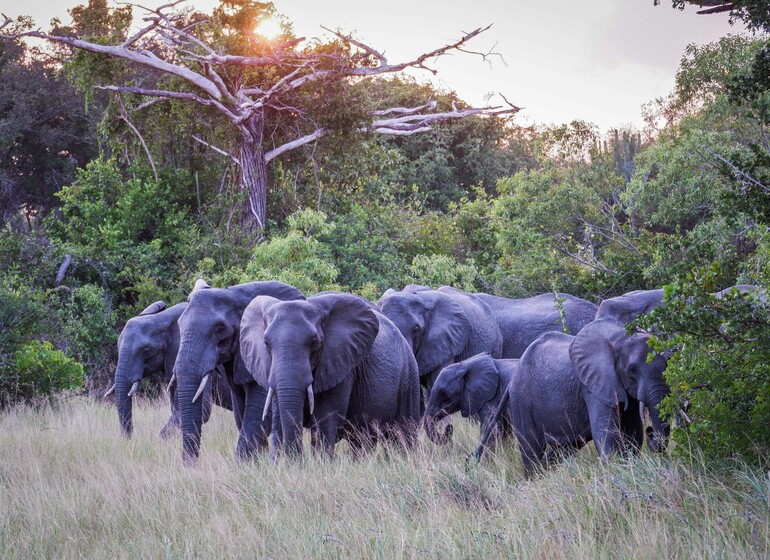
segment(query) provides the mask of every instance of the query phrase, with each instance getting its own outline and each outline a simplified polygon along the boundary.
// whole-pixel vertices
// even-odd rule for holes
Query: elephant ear
[[[164,310],[166,307],[165,301],[160,300],[153,303],[144,309],[140,314],[140,316],[147,315],[155,314],[159,312]]]
[[[380,306],[383,301],[389,297],[397,293],[397,291],[392,288],[388,288],[377,301],[377,306]]]
[[[192,291],[197,291],[202,289],[206,289],[210,288],[210,286],[206,281],[202,279],[198,279],[195,283]]]
[[[323,340],[317,354],[313,383],[316,394],[336,386],[350,374],[352,369],[367,356],[379,331],[379,319],[372,307],[360,297],[349,294],[336,293],[311,297],[309,301],[323,313]]]
[[[494,398],[499,385],[499,375],[494,361],[487,352],[476,357],[472,366],[466,371],[461,403],[461,413],[464,418],[479,414],[483,406]]]
[[[430,290],[416,293],[426,308],[426,331],[423,335],[420,346],[416,354],[419,370],[422,374],[432,371],[438,367],[454,361],[455,357],[460,356],[467,344],[470,336],[471,326],[466,314],[460,305],[450,296],[441,292]]]
[[[569,352],[572,363],[577,376],[585,388],[593,395],[606,404],[612,406],[619,404],[623,404],[623,410],[627,409],[628,403],[626,391],[617,372],[616,363],[617,352],[626,336],[623,324],[613,319],[606,318],[594,321],[585,326],[575,337],[570,346]]]
[[[271,355],[264,341],[264,334],[266,329],[265,314],[268,309],[280,301],[270,296],[258,296],[251,301],[244,311],[240,325],[240,355],[247,369],[258,384],[265,388],[269,387],[269,377],[271,366]]]

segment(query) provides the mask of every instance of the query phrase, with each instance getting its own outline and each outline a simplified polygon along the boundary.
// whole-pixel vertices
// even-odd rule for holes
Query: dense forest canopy
[[[730,35],[710,45],[690,46],[683,55],[672,94],[649,105],[647,130],[619,128],[603,135],[594,124],[578,120],[556,126],[521,127],[509,118],[516,107],[472,108],[455,94],[402,75],[376,71],[389,63],[362,42],[338,32],[328,41],[301,46],[287,22],[275,51],[243,31],[274,12],[272,4],[245,0],[223,0],[211,15],[187,9],[151,12],[149,24],[157,35],[131,31],[132,7],[108,8],[105,0],[91,0],[45,35],[59,37],[51,46],[32,46],[16,38],[33,27],[28,19],[7,20],[0,43],[0,203],[3,223],[0,235],[0,393],[11,402],[67,387],[103,387],[114,363],[116,335],[127,319],[154,301],[182,302],[197,277],[219,287],[253,279],[281,279],[308,294],[329,289],[352,291],[375,301],[385,289],[415,283],[518,297],[555,290],[597,301],[632,290],[664,287],[671,302],[654,317],[660,350],[676,348],[669,367],[672,415],[686,399],[692,405],[682,432],[724,456],[738,451],[752,458],[767,450],[770,407],[760,396],[770,393],[768,311],[764,303],[738,295],[715,302],[708,294],[736,283],[766,286],[770,275],[770,107],[767,3],[749,0],[718,4],[755,31],[755,35]],[[266,206],[256,229],[250,190],[244,188],[244,137],[261,137],[260,156],[310,136],[263,167]],[[78,42],[127,49],[139,41],[150,64],[84,48]],[[713,429],[739,409],[741,437],[717,438]],[[389,124],[406,134],[376,134],[376,127]],[[307,88],[283,87],[303,78],[314,84]],[[191,59],[193,76],[183,73],[183,58]],[[238,64],[244,62],[266,57],[272,64]],[[38,380],[46,372],[47,389]]]

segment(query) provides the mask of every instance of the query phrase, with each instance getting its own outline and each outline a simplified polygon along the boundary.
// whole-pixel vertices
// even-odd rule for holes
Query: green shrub
[[[468,291],[477,291],[475,286],[479,273],[471,259],[467,264],[459,264],[453,257],[445,255],[417,255],[408,269],[408,273],[404,283],[424,284],[436,288],[445,285]]]
[[[50,342],[37,340],[33,340],[15,351],[13,357],[13,369],[10,375],[4,376],[0,382],[0,403],[14,403],[31,400],[42,397],[52,397],[57,393],[65,390],[78,388],[82,386],[84,378],[83,366],[60,351],[53,348]]]
[[[289,229],[286,234],[273,236],[270,240],[255,247],[250,262],[246,265],[244,273],[238,280],[243,282],[257,280],[278,280],[292,285],[308,296],[320,291],[341,289],[336,283],[339,272],[331,261],[328,246],[318,239],[333,229],[333,224],[328,224],[326,214],[322,212],[307,209],[297,212],[288,218]]]
[[[712,293],[720,288],[714,281],[720,274],[718,265],[709,270],[692,272],[681,281],[665,286],[664,304],[642,320],[642,324],[656,332],[652,345],[658,351],[671,351],[665,375],[672,391],[661,407],[665,415],[679,419],[672,433],[675,454],[687,454],[698,448],[711,460],[738,457],[753,464],[761,464],[770,454],[770,338],[768,332],[770,312],[763,293],[742,293],[736,290],[718,300]]]

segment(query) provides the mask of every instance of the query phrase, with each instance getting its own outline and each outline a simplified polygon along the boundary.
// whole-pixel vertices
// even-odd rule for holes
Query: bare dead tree
[[[12,20],[3,14],[4,22],[0,27],[0,38],[12,40],[31,37],[121,59],[179,78],[191,86],[191,91],[177,91],[121,85],[97,86],[113,92],[135,94],[157,100],[174,99],[189,101],[215,110],[225,117],[237,131],[237,146],[233,153],[197,139],[209,147],[229,157],[240,168],[240,185],[248,194],[248,209],[256,228],[261,229],[266,225],[267,165],[282,154],[316,141],[329,133],[328,128],[317,126],[298,134],[293,140],[268,149],[266,114],[301,110],[286,102],[287,97],[309,84],[324,81],[347,80],[397,73],[410,68],[436,73],[428,64],[449,53],[456,52],[472,53],[486,59],[497,53],[468,51],[466,44],[491,26],[480,28],[465,34],[458,40],[405,62],[392,63],[379,51],[339,31],[330,31],[343,48],[323,51],[297,48],[304,38],[271,46],[263,56],[242,56],[219,52],[196,35],[194,26],[184,25],[173,9],[186,0],[173,0],[154,10],[133,5],[143,10],[145,26],[120,44],[99,44],[71,36],[55,35],[38,30],[13,29]],[[414,107],[391,107],[370,112],[368,121],[358,127],[360,131],[388,135],[410,135],[430,130],[433,123],[475,115],[512,115],[521,109],[506,101],[499,106],[467,107],[438,112],[436,103],[430,102]],[[245,70],[256,68],[277,68],[272,81],[256,83]],[[242,80],[230,80],[228,70],[234,67],[244,70]]]

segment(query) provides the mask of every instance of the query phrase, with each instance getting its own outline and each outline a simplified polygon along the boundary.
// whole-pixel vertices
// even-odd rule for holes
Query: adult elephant
[[[464,418],[472,418],[480,422],[481,435],[490,427],[499,404],[519,366],[519,359],[494,359],[487,353],[483,353],[443,368],[437,377],[427,404],[424,419],[424,425],[430,439],[436,443],[443,444],[448,441],[448,434],[436,433],[436,423],[446,417],[459,411]],[[492,437],[512,435],[510,419],[506,409],[500,419],[496,422]]]
[[[602,301],[599,306],[596,314],[595,319],[611,318],[622,323],[627,323],[641,315],[647,314],[662,303],[663,293],[663,289],[655,289],[651,290],[635,290],[613,298],[609,298]]]
[[[267,389],[259,386],[246,369],[240,357],[239,344],[241,316],[251,300],[260,295],[268,295],[281,300],[305,299],[295,287],[275,281],[245,283],[227,288],[212,288],[202,281],[198,281],[195,288],[188,297],[187,307],[179,317],[180,347],[174,366],[182,425],[183,443],[183,457],[186,463],[194,463],[200,452],[202,417],[202,404],[199,397],[209,381],[209,373],[221,364],[232,387],[234,417],[239,434],[235,455],[241,459],[250,458],[257,450],[266,448],[270,425],[261,420]]]
[[[485,302],[469,294],[446,286],[437,290],[411,285],[400,291],[388,290],[377,303],[383,314],[391,320],[402,334],[415,356],[418,366],[421,385],[425,388],[425,401],[429,399],[431,389],[438,374],[446,366],[486,351],[494,358],[500,358],[502,351],[502,336],[491,309]]]
[[[260,384],[270,388],[263,417],[272,412],[272,442],[276,452],[301,453],[303,425],[311,428],[313,448],[331,455],[337,439],[344,436],[355,450],[372,447],[380,434],[409,443],[413,442],[419,422],[419,405],[420,393],[417,364],[408,345],[393,323],[363,298],[349,294],[329,292],[300,301],[283,302],[268,296],[256,297],[245,310],[241,323],[241,352],[249,370]]]
[[[658,407],[670,389],[663,375],[666,365],[665,355],[655,356],[648,364],[648,355],[651,351],[647,344],[650,337],[647,333],[627,334],[623,323],[610,318],[596,320],[583,328],[571,344],[569,352],[577,376],[582,384],[591,422],[591,427],[597,450],[604,455],[623,447],[618,435],[623,433],[632,440],[636,447],[640,447],[643,439],[640,403],[649,410],[653,430],[648,440],[649,447],[655,451],[662,451],[669,434],[669,425],[661,419]]]
[[[639,450],[642,443],[642,423],[638,405],[641,401],[654,410],[653,425],[657,434],[651,449],[663,451],[668,428],[657,413],[657,405],[669,389],[662,376],[666,360],[660,355],[648,364],[647,334],[626,335],[623,324],[611,319],[602,319],[588,324],[575,336],[552,331],[541,335],[526,350],[491,423],[493,427],[507,407],[522,456],[526,476],[530,476],[549,459],[546,451],[576,450],[592,439],[601,457],[624,449]],[[490,435],[487,429],[474,455],[480,459]]]
[[[640,316],[648,313],[663,303],[663,289],[654,289],[652,290],[638,290],[629,292],[620,296],[603,300],[599,306],[596,315],[595,319],[612,318],[625,324]],[[751,285],[736,285],[713,293],[714,298],[721,299],[735,290],[741,293],[757,291],[757,286]]]
[[[549,331],[562,331],[565,327],[568,334],[576,334],[587,324],[594,320],[597,312],[597,306],[589,301],[564,293],[545,293],[528,298],[512,299],[495,296],[483,293],[477,293],[473,296],[482,300],[491,308],[503,338],[502,358],[520,358],[529,345],[540,335]]]
[[[143,379],[152,375],[161,374],[163,382],[169,385],[169,400],[171,415],[169,419],[161,430],[161,436],[165,438],[180,425],[178,408],[175,396],[175,384],[172,380],[172,370],[179,346],[179,332],[177,320],[188,304],[183,303],[167,308],[163,301],[157,301],[129,320],[122,330],[118,340],[118,362],[113,386],[105,393],[105,398],[114,392],[120,426],[125,436],[130,437],[133,431],[133,397]],[[203,408],[203,422],[207,421],[210,414],[212,403],[232,410],[229,384],[220,376],[215,376],[216,381],[204,395]]]
[[[130,437],[133,432],[133,398],[143,378],[161,372],[167,384],[170,380],[179,345],[179,333],[177,321],[187,304],[183,302],[167,309],[164,301],[157,301],[146,308],[139,315],[128,320],[118,339],[118,359],[113,386],[105,394],[105,398],[114,392],[120,425],[124,435]],[[175,405],[171,398],[172,414],[166,426],[173,423]]]

